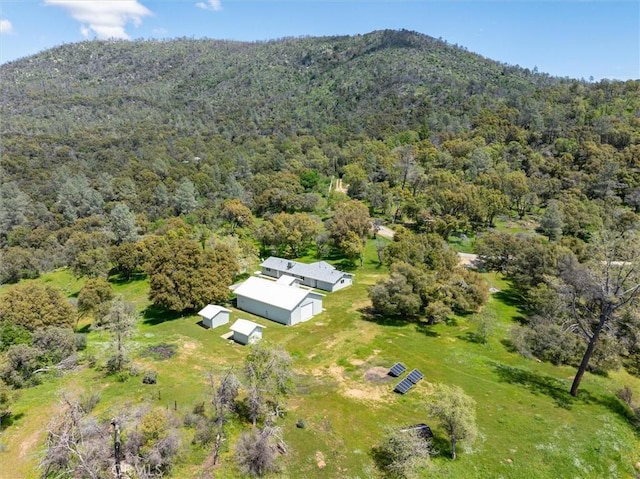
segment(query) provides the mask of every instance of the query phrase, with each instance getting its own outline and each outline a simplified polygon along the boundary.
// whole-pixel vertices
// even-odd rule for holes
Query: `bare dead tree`
[[[602,333],[607,330],[615,334],[626,310],[640,307],[640,241],[637,234],[629,231],[624,233],[614,232],[602,233],[594,236],[592,260],[581,265],[573,256],[566,257],[560,269],[560,284],[556,285],[561,295],[569,306],[570,316],[573,322],[572,329],[580,333],[588,343],[569,392],[577,397],[579,386]]]
[[[236,398],[238,394],[240,383],[231,370],[229,370],[217,386],[213,372],[209,372],[209,380],[212,393],[212,402],[215,418],[214,417],[215,438],[213,452],[213,465],[217,465],[219,458],[219,452],[223,441],[225,437],[225,424],[227,423],[229,414],[233,411]]]
[[[245,361],[244,371],[247,382],[247,403],[251,420],[254,426],[257,424],[257,419],[264,414],[267,409],[267,402],[271,405],[276,416],[280,416],[284,408],[284,402],[291,389],[293,372],[291,368],[292,358],[283,348],[270,346],[264,343],[257,343],[251,347],[251,351]]]
[[[32,374],[35,374],[43,372],[48,372],[53,370],[64,371],[68,371],[74,369],[77,365],[77,355],[73,354],[56,364],[40,368],[35,370]]]
[[[115,470],[117,479],[122,479],[122,474],[120,460],[121,449],[120,426],[117,418],[112,418],[111,424],[114,429],[114,448],[115,466]]]
[[[242,434],[239,439],[236,448],[236,459],[240,470],[245,474],[252,476],[262,476],[267,473],[272,472],[276,472],[278,468],[276,460],[281,451],[286,451],[286,445],[283,441],[280,428],[268,425],[261,429],[255,428]]]
[[[84,401],[80,398],[75,398],[63,393],[60,400],[60,413],[51,420],[47,429],[46,451],[39,465],[42,472],[41,477],[84,477],[92,479],[99,479],[110,467],[110,453],[108,443],[108,430],[90,415],[90,409],[95,405],[95,401]]]

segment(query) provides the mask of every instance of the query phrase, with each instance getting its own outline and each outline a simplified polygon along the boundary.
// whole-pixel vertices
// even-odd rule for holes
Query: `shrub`
[[[86,349],[87,345],[87,335],[83,333],[75,333],[74,339],[76,352],[77,351],[83,351]]]
[[[80,407],[84,413],[90,413],[95,407],[98,403],[100,401],[101,397],[99,393],[86,393],[81,395],[78,401]]]
[[[385,477],[400,478],[416,478],[423,477],[424,470],[429,464],[430,458],[433,452],[430,440],[424,440],[416,430],[398,431],[389,431],[387,435],[380,444],[373,448],[373,453],[375,461],[378,467],[385,475]]]
[[[631,389],[627,386],[624,386],[624,387],[616,392],[616,396],[621,400],[628,406],[631,408],[633,403],[633,393]]]
[[[43,329],[35,331],[33,337],[33,346],[42,351],[41,362],[48,364],[56,364],[75,353],[75,337],[72,329],[50,326]]]
[[[156,384],[157,382],[157,372],[152,370],[148,371],[146,371],[144,375],[142,380],[143,384]]]

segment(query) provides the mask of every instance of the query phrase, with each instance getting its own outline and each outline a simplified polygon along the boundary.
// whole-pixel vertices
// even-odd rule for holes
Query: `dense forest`
[[[67,332],[88,315],[107,324],[126,309],[110,289],[109,281],[150,280],[149,300],[162,311],[193,313],[210,301],[226,302],[230,284],[266,256],[337,258],[354,269],[363,264],[366,239],[386,223],[396,230],[394,241],[376,243],[378,261],[390,271],[367,290],[374,314],[433,325],[450,317],[481,312],[490,292],[480,273],[458,267],[452,248],[462,238],[471,238],[483,272],[496,271],[511,281],[512,298],[524,314],[523,324],[512,327],[508,341],[512,350],[528,357],[579,368],[571,393],[576,395],[583,373],[625,367],[631,374],[640,374],[640,322],[638,318],[638,227],[640,208],[640,81],[591,81],[558,77],[490,60],[444,41],[404,29],[353,36],[290,38],[255,43],[184,39],[161,41],[90,41],[62,46],[0,66],[1,185],[0,190],[0,284],[17,283],[63,267],[87,282],[72,307],[48,286],[17,286],[0,303],[1,390],[32,385],[35,371],[56,366],[80,347]],[[517,234],[497,227],[508,218],[524,226]],[[123,367],[115,355],[109,368],[118,373]],[[27,311],[33,303],[46,304],[47,310]],[[42,353],[56,343],[55,354]]]
[[[2,164],[2,247],[53,248],[67,238],[49,241],[50,233],[72,225],[78,219],[96,216],[106,219],[118,204],[126,206],[143,226],[173,215],[192,214],[198,223],[215,223],[222,200],[239,197],[256,215],[318,208],[317,188],[331,176],[345,176],[352,197],[367,200],[377,214],[398,216],[398,207],[410,219],[423,220],[428,216],[461,220],[464,226],[452,225],[453,230],[473,229],[489,224],[508,202],[522,217],[533,207],[559,199],[566,220],[565,233],[584,240],[614,208],[625,205],[634,213],[640,206],[638,185],[640,85],[637,81],[588,83],[582,80],[560,79],[494,62],[429,37],[406,31],[383,31],[355,37],[304,38],[252,43],[193,40],[121,42],[87,42],[63,46],[2,66],[1,104]],[[46,269],[66,263],[48,251]]]

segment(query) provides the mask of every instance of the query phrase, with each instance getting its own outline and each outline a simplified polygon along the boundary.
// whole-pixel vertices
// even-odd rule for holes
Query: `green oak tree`
[[[33,282],[28,282],[17,286],[7,291],[0,299],[0,319],[9,323],[20,326],[32,331],[48,326],[71,327],[75,321],[76,311],[59,289],[49,285],[43,285]]]
[[[457,443],[460,441],[465,441],[472,444],[478,433],[476,422],[475,400],[465,394],[463,390],[457,386],[441,384],[434,391],[427,405],[427,409],[429,414],[437,419],[440,425],[446,432],[451,444],[451,456],[455,461],[457,454]]]
[[[197,241],[181,238],[175,238],[160,243],[154,250],[150,250],[146,269],[150,279],[149,299],[155,304],[177,312],[194,311],[210,303],[223,303],[228,299],[230,286],[238,270],[238,265],[232,251],[224,244],[217,242],[213,248],[203,250]]]

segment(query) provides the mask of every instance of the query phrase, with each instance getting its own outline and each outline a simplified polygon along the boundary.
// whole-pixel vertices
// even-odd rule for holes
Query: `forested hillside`
[[[617,196],[636,207],[637,201],[639,82],[602,82],[593,84],[578,80],[558,79],[491,61],[412,31],[383,31],[355,37],[302,38],[256,43],[192,40],[121,42],[87,42],[62,46],[1,67],[2,173],[4,188],[16,188],[30,198],[31,214],[55,213],[63,184],[86,177],[103,202],[125,200],[134,211],[151,215],[155,189],[162,184],[172,193],[183,178],[193,181],[203,206],[224,197],[239,196],[252,203],[252,176],[265,172],[313,169],[326,176],[343,174],[342,166],[359,161],[373,181],[383,181],[392,172],[393,148],[403,144],[413,145],[423,168],[441,167],[476,174],[502,166],[527,173],[539,198],[546,199],[575,186],[590,197]],[[5,235],[17,224],[3,224]],[[26,204],[14,214],[22,219]]]
[[[402,353],[402,340],[415,362],[426,361],[424,341],[441,350],[447,364],[429,363],[437,379],[460,383],[479,403],[481,430],[502,431],[501,412],[481,411],[494,387],[501,408],[524,390],[545,396],[540,416],[586,423],[593,429],[600,413],[624,439],[621,450],[638,451],[630,437],[640,421],[640,405],[632,398],[640,366],[640,267],[640,80],[591,82],[551,76],[487,59],[441,40],[410,31],[379,31],[351,37],[291,38],[252,43],[215,40],[93,41],[65,45],[0,66],[0,85],[0,285],[0,303],[0,420],[11,416],[12,391],[40,384],[42,377],[86,363],[86,384],[101,384],[106,376],[126,384],[131,358],[121,354],[121,344],[134,337],[139,350],[133,362],[149,365],[142,350],[155,334],[185,355],[184,329],[212,357],[218,357],[217,343],[206,343],[192,315],[209,302],[229,305],[229,287],[270,255],[328,261],[355,272],[354,288],[327,298],[326,329],[316,334],[337,348],[323,358],[309,334],[307,350],[296,345],[297,331],[270,329],[294,356],[298,385],[322,396],[337,363],[352,372],[360,360],[379,366]],[[253,419],[267,436],[243,436],[251,389],[226,403],[221,414],[195,408],[183,421],[163,416],[172,438],[197,428],[186,464],[203,464],[200,429],[220,428],[215,457],[227,420],[234,424],[228,437],[245,441],[275,441],[281,391],[275,391],[276,418],[256,410]],[[187,387],[176,363],[167,362],[175,400],[197,401],[202,371],[188,369],[194,379]],[[623,371],[614,379],[599,379],[583,403],[573,403],[583,372]],[[598,459],[588,450],[596,471],[633,469],[631,462],[613,450]],[[466,365],[487,382],[480,384],[447,373],[464,356],[477,358]],[[564,455],[547,464],[544,447],[533,460],[537,465],[574,464],[565,477],[576,477],[585,471]],[[292,476],[308,473],[303,453],[297,451],[287,459]],[[477,271],[461,268],[454,249],[478,254]],[[505,445],[522,438],[519,424],[530,419],[527,411],[517,413],[515,430],[503,432]],[[346,458],[353,470],[364,471],[377,459],[355,453]],[[498,476],[496,456],[488,456],[473,477]],[[542,360],[541,379],[515,370],[534,357]],[[150,466],[146,452],[160,446],[149,444],[130,453],[129,461]],[[229,348],[217,368],[238,364],[242,354]],[[298,406],[317,420],[314,400],[297,395]],[[176,439],[160,466],[169,472],[179,448]],[[571,398],[562,381],[579,367]],[[362,432],[350,445],[361,454],[369,437]],[[320,397],[347,409],[353,398]],[[318,433],[327,444],[335,443],[330,426]],[[116,385],[108,395],[131,394],[130,386]],[[557,411],[555,403],[576,404],[577,412]],[[497,455],[499,439],[488,437],[486,449]],[[59,461],[49,446],[46,465],[55,468]],[[464,461],[454,477],[469,477]],[[119,352],[109,358],[108,336]],[[212,391],[225,385],[210,375]],[[376,237],[384,223],[395,230]],[[346,477],[336,464],[331,477]],[[95,460],[108,464],[108,451]],[[64,291],[54,283],[65,277]]]

